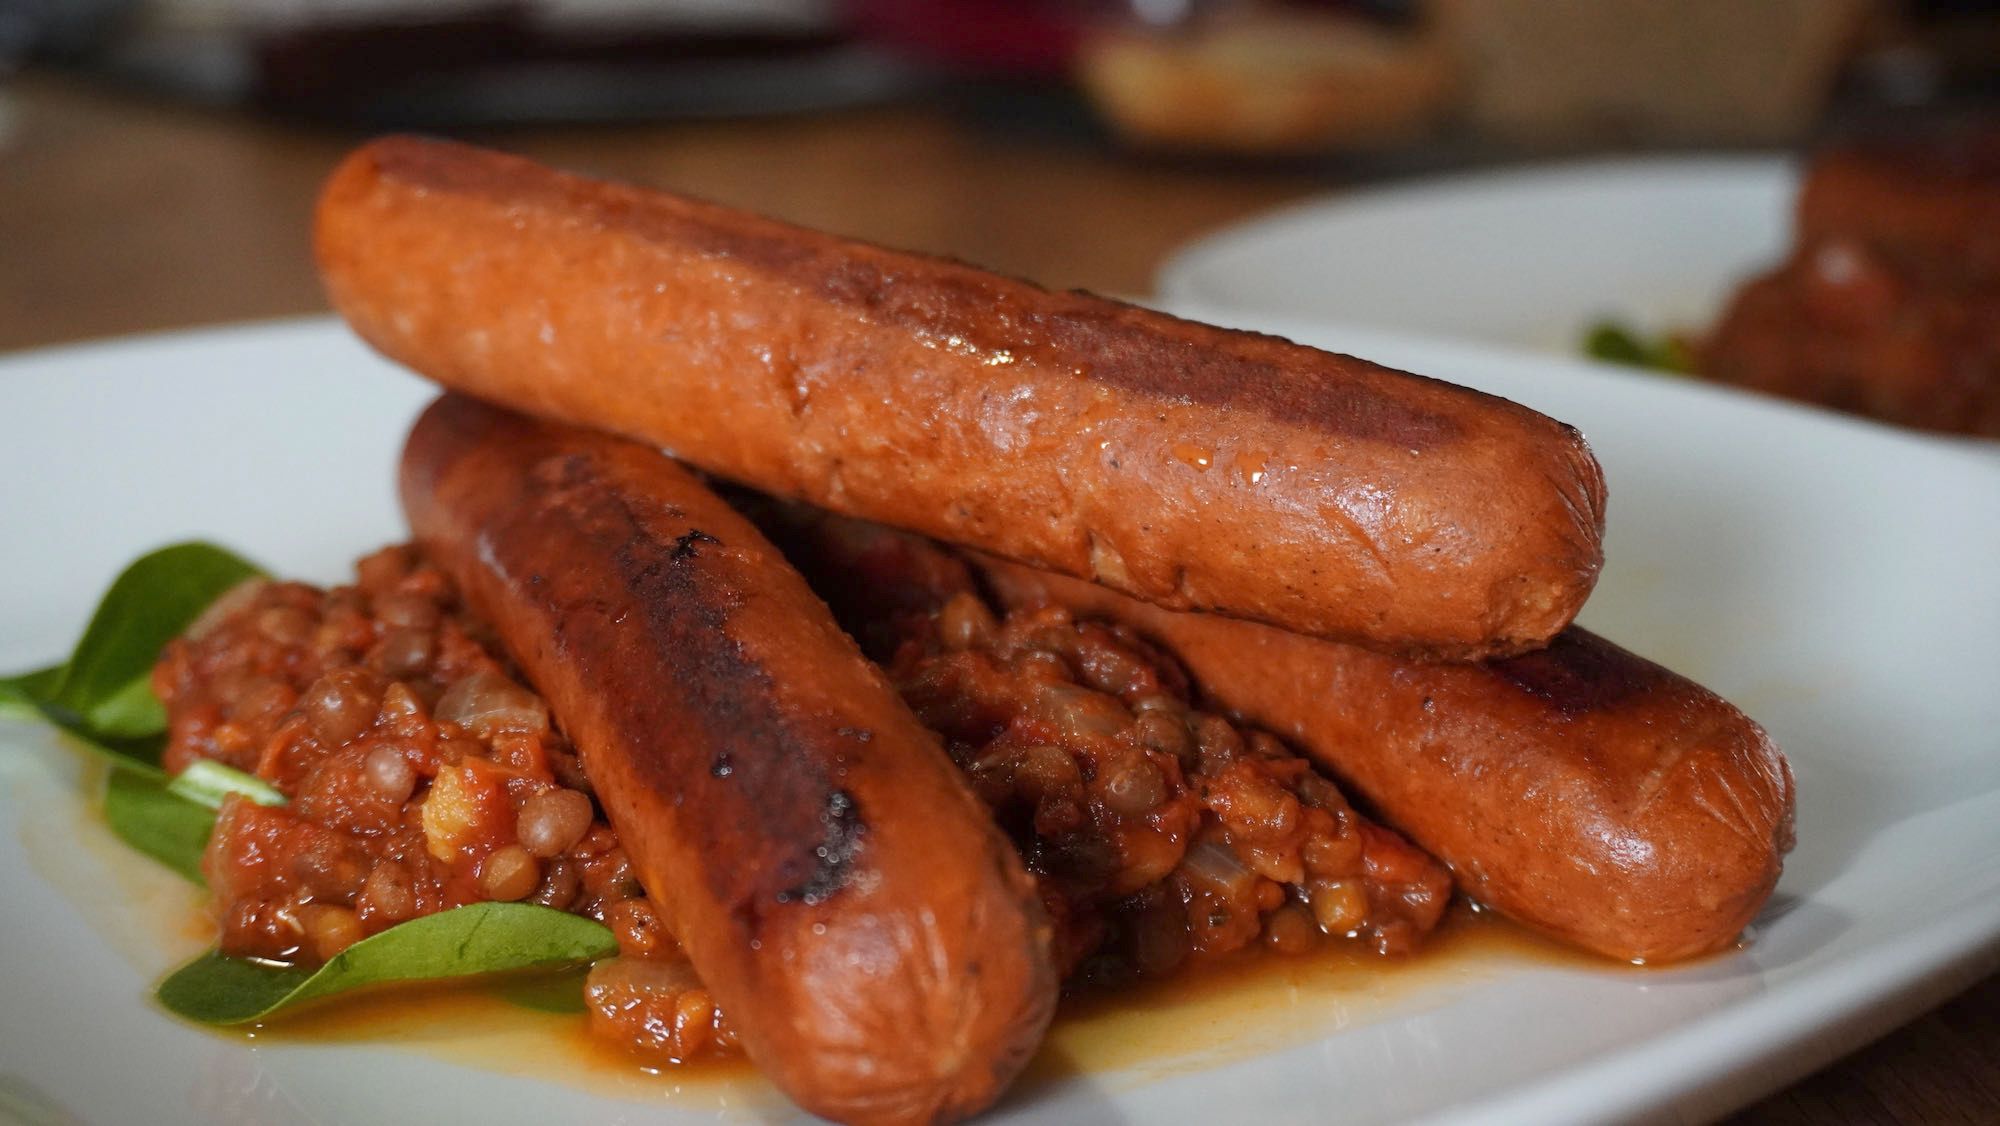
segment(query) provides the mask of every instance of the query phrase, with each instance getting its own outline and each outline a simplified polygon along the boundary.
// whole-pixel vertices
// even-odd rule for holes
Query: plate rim
[[[1416,212],[1487,193],[1522,194],[1588,184],[1599,190],[1614,184],[1671,176],[1692,179],[1722,173],[1743,178],[1762,177],[1796,184],[1804,166],[1799,154],[1769,151],[1751,153],[1720,151],[1671,154],[1591,157],[1551,162],[1530,162],[1419,177],[1344,191],[1322,192],[1252,214],[1198,234],[1171,249],[1153,273],[1152,287],[1157,300],[1167,303],[1191,302],[1248,314],[1284,313],[1237,297],[1204,281],[1204,276],[1239,247],[1320,222],[1365,218],[1371,212]],[[1486,346],[1510,347],[1506,342],[1455,333],[1426,338],[1461,340]]]

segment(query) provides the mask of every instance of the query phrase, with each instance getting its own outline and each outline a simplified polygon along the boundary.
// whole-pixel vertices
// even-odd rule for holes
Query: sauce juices
[[[1113,1088],[1136,1086],[1157,1075],[1216,1067],[1317,1039],[1437,1002],[1523,967],[1557,965],[1603,970],[1613,964],[1570,951],[1493,915],[1456,904],[1419,954],[1384,959],[1357,944],[1332,943],[1308,955],[1280,956],[1256,950],[1152,983],[1119,990],[1084,990],[1066,998],[1045,1044],[1015,1089],[1027,1093],[1084,1073]],[[455,1065],[566,1084],[629,1101],[669,1100],[687,1109],[750,1110],[784,1106],[782,1097],[742,1058],[654,1068],[589,1036],[581,1002],[582,973],[562,979],[518,979],[384,991],[311,1007],[264,1027],[213,1031],[254,1045],[381,1044],[419,1052]],[[154,980],[213,941],[202,893],[115,839],[95,810],[104,767],[89,763],[34,778],[17,794],[28,858],[142,976]]]

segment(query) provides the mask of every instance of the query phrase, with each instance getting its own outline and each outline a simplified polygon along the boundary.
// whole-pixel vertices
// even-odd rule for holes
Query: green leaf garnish
[[[115,580],[100,601],[85,632],[65,664],[0,679],[0,707],[12,714],[38,717],[59,726],[113,760],[157,770],[159,740],[167,725],[164,709],[151,692],[149,677],[162,649],[228,589],[262,573],[255,565],[220,547],[194,541],[156,550],[131,563]]]
[[[242,796],[259,805],[282,806],[288,803],[286,796],[275,788],[253,775],[211,760],[197,760],[167,782],[166,789],[173,794],[211,810],[219,810],[225,798],[233,794]]]
[[[587,1011],[585,987],[589,966],[581,965],[542,974],[522,975],[502,979],[493,986],[494,993],[505,1001],[526,1009],[553,1014],[581,1014]]]
[[[109,736],[94,732],[81,717],[53,703],[51,695],[64,670],[64,666],[55,666],[9,678],[0,678],[0,717],[37,721],[53,726],[67,735],[71,744],[107,761],[113,767],[157,778],[166,777],[159,764],[164,745],[164,735],[158,731],[126,737]]]
[[[104,801],[104,816],[113,833],[136,850],[154,858],[200,886],[205,883],[199,864],[212,832],[216,816],[214,810],[173,793],[163,778],[125,769],[113,769],[108,776]]]
[[[46,702],[79,718],[90,735],[115,739],[150,735],[165,730],[165,711],[149,690],[150,674],[164,645],[187,629],[219,596],[242,581],[263,574],[259,568],[231,552],[206,543],[182,543],[150,552],[127,567],[106,592]]]
[[[307,1002],[364,987],[457,978],[583,964],[615,952],[617,942],[609,929],[588,918],[530,904],[489,902],[474,904],[405,922],[354,944],[315,971],[229,957],[211,951],[175,971],[159,985],[156,995],[164,1007],[183,1018],[207,1024],[230,1025],[262,1021]]]
[[[65,733],[69,744],[104,760],[116,770],[140,775],[164,782],[167,776],[163,768],[159,765],[165,741],[162,735],[113,740],[91,737],[76,720],[44,711],[43,719]]]
[[[1681,374],[1693,373],[1694,368],[1693,357],[1684,343],[1671,334],[1663,334],[1650,338],[1617,321],[1605,320],[1597,323],[1590,328],[1585,338],[1583,349],[1590,357],[1607,362]]]
[[[50,697],[63,672],[64,666],[58,665],[7,677],[0,677],[0,717],[39,720],[45,719],[39,702]]]
[[[182,543],[151,552],[126,567],[107,590],[67,663],[0,679],[0,714],[45,721],[68,734],[73,745],[106,759],[114,768],[108,778],[103,808],[108,825],[123,841],[200,884],[199,862],[214,823],[214,809],[183,794],[206,799],[224,784],[212,770],[172,790],[159,764],[167,716],[150,688],[151,673],[162,649],[227,590],[263,572],[231,551],[205,543]],[[247,790],[232,779],[230,789]]]

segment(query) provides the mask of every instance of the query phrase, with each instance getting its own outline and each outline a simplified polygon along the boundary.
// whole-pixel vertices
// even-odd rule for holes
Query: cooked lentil
[[[622,957],[594,966],[585,989],[593,1033],[661,1063],[736,1052],[736,1036],[681,954],[596,805],[575,754],[538,695],[521,683],[438,570],[404,546],[362,558],[356,584],[329,589],[257,580],[234,591],[161,655],[153,685],[170,712],[169,771],[206,757],[254,772],[293,800],[279,809],[228,799],[203,863],[225,953],[312,964],[403,920],[479,900],[523,900],[595,917],[616,933]],[[1057,928],[1059,963],[1076,980],[1123,983],[1259,944],[1280,954],[1303,954],[1332,941],[1360,940],[1385,953],[1406,952],[1437,922],[1451,891],[1442,866],[1350,808],[1336,787],[1275,739],[1192,706],[1187,681],[1170,659],[1122,630],[1048,610],[998,616],[977,597],[962,592],[931,614],[898,622],[903,641],[888,669],[917,714],[934,729],[1021,850]]]

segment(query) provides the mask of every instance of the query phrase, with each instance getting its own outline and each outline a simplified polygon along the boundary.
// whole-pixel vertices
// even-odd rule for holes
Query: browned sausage
[[[1787,762],[1759,725],[1708,689],[1574,626],[1541,651],[1479,664],[1418,662],[1217,616],[1168,612],[1086,583],[988,559],[982,572],[1006,605],[1057,602],[1079,613],[1123,621],[1178,656],[1209,700],[1296,743],[1390,824],[1450,866],[1467,895],[1539,930],[1616,959],[1664,963],[1718,951],[1733,943],[1775,887],[1793,838],[1794,787]]]
[[[536,422],[450,395],[421,418],[403,455],[402,496],[416,537],[489,621],[565,727],[640,877],[757,1065],[806,1110],[847,1122],[924,1122],[957,1119],[991,1104],[1038,1045],[1057,997],[1048,926],[1020,861],[938,745],[773,547],[690,474],[652,450],[605,435]]]
[[[976,558],[991,593],[1008,609],[1054,602],[1082,616],[1119,620],[1180,658],[1209,702],[1294,741],[1385,820],[1451,866],[1467,894],[1539,930],[1613,958],[1664,962],[1712,952],[1731,943],[1771,893],[1792,840],[1793,788],[1787,763],[1756,723],[1704,688],[1574,626],[1542,652],[1484,664],[1422,663],[1214,616],[1168,612],[1084,582]],[[823,518],[806,509],[737,498],[834,602],[847,624],[869,639],[871,623],[928,610],[975,581],[958,559],[924,540],[855,521]]]
[[[708,470],[773,492],[1097,581],[1171,608],[1207,608],[1391,649],[1467,656],[1537,647],[1572,620],[1600,570],[1604,490],[1599,467],[1576,431],[1508,401],[1267,336],[1217,329],[1084,294],[1053,292],[952,262],[884,250],[671,195],[563,175],[516,158],[446,143],[392,137],[360,149],[332,176],[319,205],[315,247],[331,299],[362,337],[391,357],[448,386],[532,413],[640,437]]]

